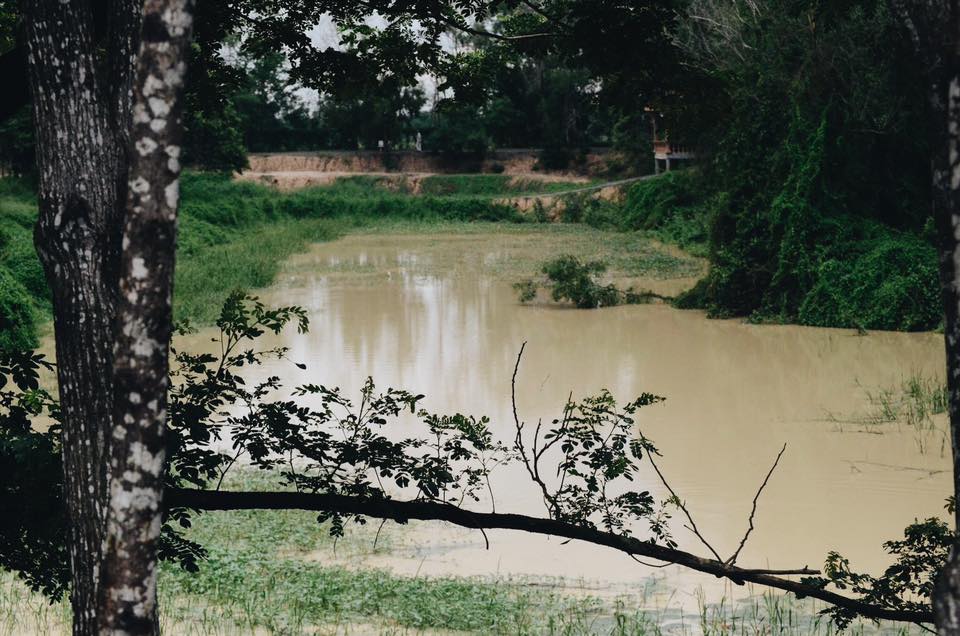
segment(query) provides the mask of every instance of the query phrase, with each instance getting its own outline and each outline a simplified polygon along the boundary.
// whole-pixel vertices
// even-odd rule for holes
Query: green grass
[[[604,201],[585,194],[573,194],[565,198],[566,208],[563,213],[563,220],[585,223],[596,228],[626,232],[639,231],[645,235],[677,246],[692,255],[706,257],[708,253],[708,228],[711,209],[715,202],[706,198],[696,185],[696,173],[686,170],[666,173],[656,178],[639,181],[623,188],[622,198],[618,201]]]
[[[176,272],[174,313],[177,320],[188,320],[196,325],[210,323],[216,318],[227,294],[237,288],[249,289],[267,286],[273,281],[285,258],[303,249],[310,243],[335,239],[342,234],[342,225],[334,221],[324,220],[309,220],[297,221],[283,220],[267,225],[262,223],[232,234],[221,243],[207,245],[186,257],[181,253]],[[188,218],[182,225],[187,236],[192,226]]]
[[[564,190],[581,183],[524,181],[504,175],[437,175],[423,179],[423,194],[415,197],[395,189],[396,184],[375,176],[358,176],[340,179],[330,185],[282,193],[261,184],[237,182],[220,175],[186,173],[182,181],[183,196],[174,302],[175,318],[201,324],[212,322],[225,296],[236,288],[253,289],[271,284],[284,260],[310,243],[331,240],[347,234],[366,231],[409,233],[491,231],[511,233],[516,223],[529,220],[511,206],[495,202],[495,197],[523,192]],[[36,347],[38,326],[50,319],[49,293],[32,242],[32,228],[36,215],[35,195],[27,183],[4,178],[0,182],[0,346]],[[656,248],[643,236],[632,232],[614,233],[579,226],[563,228],[526,223],[520,233],[544,234],[547,242],[526,241],[510,262],[535,268],[555,248],[587,258],[603,258],[618,277],[650,276],[660,278],[697,275],[703,270],[700,262]]]
[[[424,178],[420,185],[420,194],[446,196],[454,195],[483,196],[502,196],[555,193],[584,187],[591,184],[575,181],[549,181],[531,178],[515,177],[508,175],[484,174],[472,175],[432,175]]]

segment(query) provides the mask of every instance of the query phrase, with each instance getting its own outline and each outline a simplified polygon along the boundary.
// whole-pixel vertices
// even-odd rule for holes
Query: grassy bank
[[[533,179],[506,175],[484,174],[475,175],[432,175],[421,180],[420,185],[420,193],[426,195],[508,196],[515,195],[550,194],[584,187],[591,184],[578,181]]]
[[[871,329],[919,330],[936,328],[941,320],[934,249],[923,237],[866,220],[816,217],[814,225],[782,236],[778,244],[729,242],[717,220],[729,204],[723,193],[707,188],[694,172],[674,172],[627,187],[622,202],[599,201],[589,194],[565,196],[562,220],[580,224],[575,233],[583,232],[583,223],[606,232],[610,248],[605,257],[612,270],[638,270],[633,261],[648,264],[648,255],[633,252],[653,238],[678,246],[688,253],[709,258],[712,266],[701,284],[680,299],[680,306],[705,308],[713,316],[746,316],[754,320]],[[183,180],[183,201],[175,299],[175,316],[200,323],[209,321],[230,289],[263,287],[273,280],[282,261],[311,242],[329,240],[361,229],[406,224],[419,233],[439,223],[538,221],[536,210],[526,215],[496,200],[518,194],[555,193],[583,185],[575,182],[526,180],[504,175],[433,175],[419,180],[416,197],[406,182],[363,175],[340,179],[331,185],[284,193],[256,183],[239,183],[217,175],[187,174]],[[50,317],[49,293],[31,241],[36,211],[35,195],[25,183],[5,178],[0,181],[0,347],[35,348],[39,329]],[[671,257],[664,255],[663,269],[672,269]],[[817,245],[803,247],[814,236]]]

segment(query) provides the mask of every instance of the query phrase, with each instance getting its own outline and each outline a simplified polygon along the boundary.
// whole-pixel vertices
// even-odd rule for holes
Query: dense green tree
[[[749,315],[810,324],[892,329],[930,329],[940,321],[934,252],[921,233],[929,218],[929,114],[922,74],[917,72],[905,33],[884,0],[864,0],[837,4],[803,0],[739,1],[734,4],[697,0],[688,9],[689,19],[677,28],[687,61],[701,74],[700,81],[715,90],[708,106],[695,108],[683,103],[667,111],[669,127],[679,135],[697,141],[703,154],[703,195],[710,198],[710,274],[698,291],[699,301],[718,315]],[[889,252],[908,253],[918,260],[918,269],[905,273]]]

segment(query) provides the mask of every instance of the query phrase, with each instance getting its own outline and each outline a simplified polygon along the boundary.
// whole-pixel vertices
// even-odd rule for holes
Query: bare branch
[[[754,529],[753,521],[756,512],[758,499],[763,491],[786,449],[787,446],[785,442],[753,499],[752,506],[748,521],[749,526],[736,550],[727,562],[729,564],[734,564],[739,554],[745,545],[749,536]]]
[[[546,32],[508,36],[489,31],[474,28],[446,17],[437,17],[438,21],[456,30],[474,35],[493,39],[506,42],[512,42],[555,37],[555,34]]]
[[[540,6],[529,0],[522,0],[521,3],[533,12],[559,27],[567,30],[569,27],[559,19],[549,14]]]
[[[719,554],[706,539],[699,530],[691,514],[683,501],[672,488],[659,468],[653,458],[654,452],[647,451],[647,458],[662,483],[668,490],[677,506],[682,510],[690,523],[690,526],[686,526],[716,558],[718,561],[723,562],[722,558]],[[640,432],[641,439],[647,440],[644,435]]]

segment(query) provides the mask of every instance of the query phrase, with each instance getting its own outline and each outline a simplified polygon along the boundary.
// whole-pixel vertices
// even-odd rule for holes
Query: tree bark
[[[942,242],[940,251],[941,277],[945,315],[944,329],[947,369],[948,403],[952,448],[955,500],[960,494],[960,199],[960,92],[960,57],[952,50],[948,64],[947,91],[945,97],[945,143],[939,150],[934,169],[934,212]],[[933,602],[937,620],[938,633],[944,636],[960,636],[960,546],[954,545],[949,559],[941,573],[935,589]],[[955,528],[960,528],[960,513],[955,518]],[[957,15],[953,12],[951,17],[954,21]]]
[[[122,242],[123,247],[114,360],[114,414],[110,460],[110,498],[99,612],[101,633],[152,634],[160,631],[157,610],[157,543],[162,524],[162,507],[169,344],[172,331],[172,297],[179,193],[182,93],[192,22],[191,0],[147,0],[145,5],[134,102],[127,210]]]
[[[960,495],[960,49],[960,15],[956,0],[944,1],[914,2],[913,13],[901,6],[900,13],[929,75],[929,103],[936,122],[932,144],[933,159],[932,210],[941,242],[939,248],[941,283],[945,316],[944,327],[949,415],[951,435],[955,499]],[[955,544],[948,560],[938,578],[932,598],[938,633],[944,636],[960,636],[960,545]],[[960,528],[960,510],[956,510],[954,528]]]
[[[62,408],[62,444],[65,499],[70,528],[68,540],[72,575],[71,598],[74,634],[96,634],[101,555],[108,495],[107,455],[113,407],[113,336],[118,294],[121,225],[126,192],[127,161],[126,142],[129,132],[129,85],[133,70],[132,59],[127,53],[139,32],[113,32],[118,41],[106,43],[111,71],[105,77],[90,4],[81,0],[39,0],[22,3],[27,64],[37,143],[39,186],[39,214],[34,241],[52,292],[60,401]],[[123,6],[130,16],[130,0],[107,3],[115,16]]]

